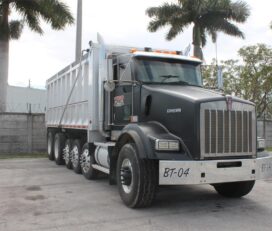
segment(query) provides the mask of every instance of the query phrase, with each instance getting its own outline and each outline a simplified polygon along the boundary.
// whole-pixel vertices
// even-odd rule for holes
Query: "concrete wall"
[[[25,153],[46,152],[46,137],[45,118],[45,114],[37,114],[15,113],[0,113],[0,154],[7,153]],[[257,125],[258,136],[266,138],[266,147],[272,147],[272,120],[265,120],[265,133],[264,130],[264,121],[258,121]]]
[[[0,113],[0,154],[7,153],[25,153],[46,152],[46,137],[45,118],[44,114],[35,114],[13,113]]]
[[[266,120],[264,121],[258,121],[257,124],[257,133],[259,137],[265,138],[266,142],[266,146],[268,147],[272,147],[272,120]]]

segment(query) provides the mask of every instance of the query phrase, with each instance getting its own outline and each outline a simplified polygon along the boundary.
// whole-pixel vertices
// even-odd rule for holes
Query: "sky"
[[[144,11],[151,6],[157,6],[168,0],[139,0],[135,1],[121,0],[109,1],[111,0],[101,0],[97,1],[89,0],[83,0],[83,22],[82,49],[88,48],[88,42],[91,40],[96,43],[97,31],[102,35],[106,44],[115,45],[125,45],[133,47],[150,47],[171,50],[184,50],[188,45],[192,43],[192,27],[188,27],[184,32],[180,34],[172,41],[166,41],[165,36],[167,28],[162,29],[154,33],[147,32],[147,27],[150,20]],[[10,41],[10,50],[9,84],[16,86],[28,86],[30,80],[31,87],[40,88],[45,88],[45,81],[66,66],[73,62],[75,57],[75,47],[76,29],[75,25],[67,27],[64,31],[55,31],[51,30],[50,26],[43,23],[44,35],[41,36],[32,32],[26,27],[25,27],[21,38],[17,41]],[[272,7],[272,1],[266,0],[245,0],[248,4],[251,10],[251,15],[245,24],[238,25],[245,34],[246,40],[228,36],[220,33],[218,37],[218,60],[234,59],[238,59],[237,52],[241,47],[251,45],[258,43],[264,43],[272,47],[272,31],[269,27],[272,17],[271,11]],[[209,63],[216,55],[215,50],[215,46],[209,39],[207,44],[203,51],[206,62]],[[61,0],[69,6],[75,18],[76,16],[77,0]],[[11,17],[17,17],[15,14]]]

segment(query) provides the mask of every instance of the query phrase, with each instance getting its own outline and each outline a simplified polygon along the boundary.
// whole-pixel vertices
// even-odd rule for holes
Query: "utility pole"
[[[80,60],[82,47],[82,4],[82,0],[78,0],[77,9],[77,20],[76,37],[76,44],[75,57],[75,61],[78,62]]]

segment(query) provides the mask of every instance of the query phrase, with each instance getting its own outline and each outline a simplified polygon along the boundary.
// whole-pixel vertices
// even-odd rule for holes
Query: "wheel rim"
[[[72,152],[72,162],[75,169],[78,165],[79,158],[79,154],[78,147],[76,146],[74,146]]]
[[[81,159],[81,166],[84,173],[86,173],[90,170],[91,164],[91,158],[89,154],[89,150],[87,149],[85,149],[82,154]]]
[[[57,139],[55,140],[54,151],[55,159],[58,159],[59,155],[59,140]]]
[[[69,164],[70,158],[70,149],[69,144],[66,144],[63,150],[63,157],[65,161],[66,165]]]
[[[128,194],[129,193],[132,191],[133,183],[133,170],[131,162],[129,159],[124,159],[121,166],[120,174],[120,178],[122,186],[124,192]]]

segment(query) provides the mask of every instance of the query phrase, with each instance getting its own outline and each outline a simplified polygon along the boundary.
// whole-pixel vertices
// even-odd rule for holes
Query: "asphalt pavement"
[[[58,166],[53,162],[46,159],[18,159],[14,160],[0,160],[0,231],[38,231],[42,230],[51,231],[97,231],[101,230],[112,231],[130,231],[139,230],[143,231],[188,230],[229,230],[253,230],[272,231],[272,180],[258,181],[250,194],[241,199],[227,199],[220,196],[216,193],[212,186],[207,185],[195,186],[163,187],[159,188],[156,201],[151,208],[143,209],[130,209],[124,206],[118,194],[117,186],[111,186],[105,177],[95,181],[88,181],[81,175],[76,174],[64,166]]]

